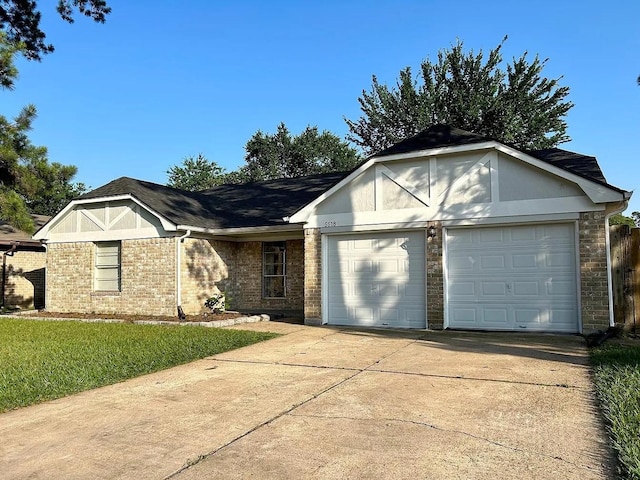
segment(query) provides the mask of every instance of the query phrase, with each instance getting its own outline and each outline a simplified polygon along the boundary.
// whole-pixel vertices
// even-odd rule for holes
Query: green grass
[[[65,396],[74,393],[114,383],[143,374],[157,371],[215,354],[241,347],[277,336],[276,334],[189,326],[165,326],[110,323],[87,323],[67,321],[45,321],[10,319],[0,319],[0,412]]]
[[[623,470],[621,474],[623,478],[640,480],[640,346],[607,345],[592,351],[591,358],[594,369],[594,375],[597,391],[601,406],[608,423],[612,440]]]

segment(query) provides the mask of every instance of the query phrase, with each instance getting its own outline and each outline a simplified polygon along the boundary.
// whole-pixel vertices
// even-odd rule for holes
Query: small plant
[[[219,293],[213,295],[206,300],[204,306],[210,310],[213,314],[219,313],[223,313],[226,308],[225,301],[225,297],[224,293]]]

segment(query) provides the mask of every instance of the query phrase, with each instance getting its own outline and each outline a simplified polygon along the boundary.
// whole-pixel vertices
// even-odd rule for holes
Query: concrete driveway
[[[0,478],[130,479],[309,478],[559,479],[589,479],[612,478],[607,460],[611,457],[594,404],[585,348],[580,337],[559,336],[431,332],[365,332],[276,323],[243,325],[244,328],[278,331],[286,335],[269,341],[114,385],[0,415]]]

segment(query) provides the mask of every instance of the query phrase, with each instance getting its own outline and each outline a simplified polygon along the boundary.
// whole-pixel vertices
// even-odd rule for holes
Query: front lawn
[[[591,358],[594,369],[594,375],[598,396],[607,421],[614,447],[624,471],[620,472],[622,478],[640,480],[640,346],[607,345],[592,351]]]
[[[0,319],[0,412],[68,395],[74,393],[114,383],[140,375],[164,369],[275,337],[277,334],[201,327],[142,325],[112,323],[84,323],[72,321],[46,321],[11,319]]]

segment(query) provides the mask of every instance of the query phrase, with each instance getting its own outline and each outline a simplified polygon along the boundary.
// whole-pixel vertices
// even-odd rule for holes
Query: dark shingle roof
[[[4,221],[0,221],[0,245],[9,245],[14,242],[20,242],[21,245],[26,246],[39,246],[41,245],[39,241],[34,241],[31,237],[31,235],[12,226]],[[37,230],[43,226],[49,221],[51,217],[43,215],[32,214],[31,216]]]
[[[200,192],[189,192],[149,182],[123,177],[79,197],[80,200],[126,194],[131,195],[174,224],[214,229],[285,225],[283,218],[290,216],[318,197],[347,176],[351,172],[340,172],[295,178],[288,178],[236,185],[224,185]],[[378,153],[374,157],[380,157],[431,149],[488,142],[491,138],[444,125],[436,125]],[[523,152],[533,157],[585,178],[604,185],[619,192],[623,191],[607,183],[595,158],[556,148]]]
[[[424,150],[486,142],[490,140],[486,137],[460,129],[446,125],[439,124],[433,126],[386,149],[374,155],[376,157],[407,153]]]
[[[130,194],[159,214],[175,224],[215,229],[284,225],[283,217],[289,216],[320,195],[347,175],[346,171],[289,179],[281,179],[237,185],[223,185],[201,192],[189,192],[149,182],[123,177],[79,197],[79,200],[126,194]]]

